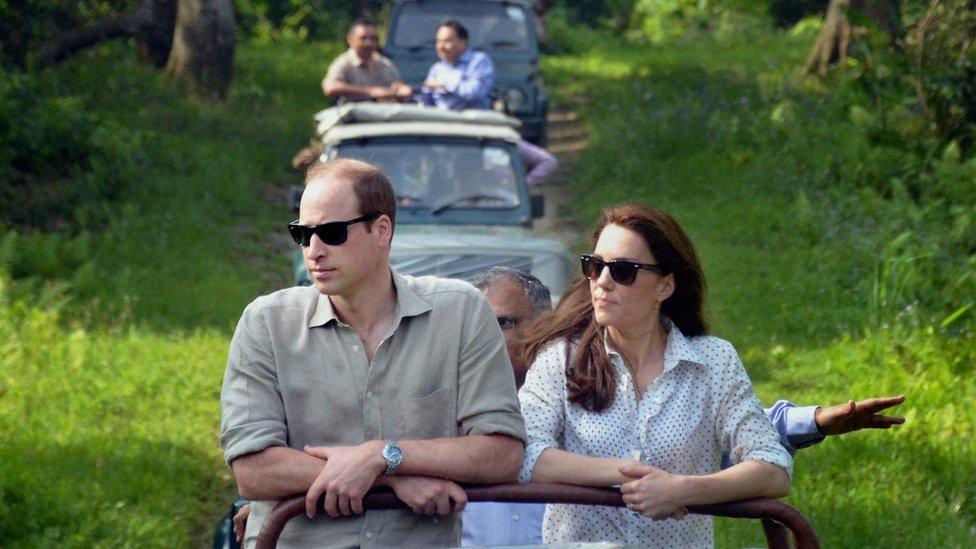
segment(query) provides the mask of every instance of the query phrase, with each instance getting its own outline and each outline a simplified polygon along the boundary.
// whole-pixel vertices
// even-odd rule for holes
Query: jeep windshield
[[[532,48],[530,25],[534,24],[532,16],[521,4],[491,1],[423,0],[404,4],[394,25],[391,43],[394,48],[417,51],[434,49],[434,36],[437,25],[449,19],[459,20],[469,30],[469,44],[472,48],[485,51],[528,51]]]
[[[522,202],[518,176],[512,156],[514,148],[503,142],[481,142],[473,140],[405,140],[377,138],[344,142],[337,147],[337,156],[360,159],[377,166],[390,177],[396,193],[399,210],[423,210],[435,217],[451,209],[508,210],[517,208]]]

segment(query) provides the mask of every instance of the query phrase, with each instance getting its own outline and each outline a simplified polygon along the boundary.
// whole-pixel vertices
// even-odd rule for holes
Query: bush
[[[140,156],[140,137],[92,114],[77,98],[57,95],[54,83],[39,76],[0,69],[0,205],[0,222],[14,227],[52,232],[72,232],[78,228],[93,228],[105,221],[99,213],[101,204],[118,199],[123,188],[137,179],[136,159]]]

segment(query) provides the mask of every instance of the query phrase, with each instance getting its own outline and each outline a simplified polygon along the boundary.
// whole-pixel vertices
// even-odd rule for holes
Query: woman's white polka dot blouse
[[[792,461],[764,413],[740,359],[730,343],[711,336],[687,338],[665,318],[664,322],[669,331],[663,373],[649,385],[638,403],[631,376],[620,355],[608,346],[607,351],[615,369],[616,389],[614,403],[601,413],[590,412],[567,400],[565,372],[566,341],[555,342],[542,350],[536,358],[519,393],[528,439],[520,480],[528,483],[539,455],[549,447],[599,457],[632,458],[639,454],[645,463],[677,475],[701,475],[719,470],[723,451],[730,455],[733,464],[752,459],[772,463],[792,474]],[[637,546],[706,547],[713,546],[712,521],[708,516],[690,515],[679,521],[670,519],[655,522],[626,509],[594,506],[548,505],[544,519],[543,538],[546,543],[577,541],[615,541]]]

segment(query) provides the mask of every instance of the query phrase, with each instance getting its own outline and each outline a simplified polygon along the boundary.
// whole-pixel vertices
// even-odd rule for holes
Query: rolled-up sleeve
[[[528,371],[525,382],[519,392],[519,397],[528,437],[522,467],[519,474],[519,482],[530,483],[536,463],[543,452],[548,448],[561,447],[565,417],[564,403],[566,342],[560,341],[545,348],[539,353]]]
[[[824,440],[825,436],[816,425],[816,414],[817,406],[798,406],[787,400],[779,400],[771,407],[763,410],[777,431],[781,443],[792,456],[798,450],[816,444]]]
[[[238,457],[274,446],[283,446],[287,444],[287,430],[283,403],[278,382],[270,336],[259,306],[259,300],[246,308],[239,322],[230,346],[229,355],[221,392],[221,439],[225,460],[229,464]]]
[[[526,435],[518,401],[512,368],[500,329],[487,301],[473,289],[471,298],[473,314],[467,316],[464,322],[458,369],[458,414],[457,419],[462,435],[472,435],[503,434],[525,441]]]
[[[792,457],[782,445],[776,432],[763,410],[739,356],[731,345],[725,342],[725,358],[717,385],[726,389],[717,400],[716,425],[720,446],[723,452],[729,455],[732,465],[747,461],[761,461],[773,464],[783,469],[792,477]]]

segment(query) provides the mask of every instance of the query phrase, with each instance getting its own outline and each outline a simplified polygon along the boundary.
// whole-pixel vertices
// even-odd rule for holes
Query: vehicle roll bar
[[[791,532],[796,549],[820,549],[819,540],[811,525],[799,511],[778,499],[764,498],[708,505],[688,506],[689,513],[725,517],[761,520],[768,546],[772,549],[787,549],[791,547],[787,529]],[[464,485],[469,502],[491,501],[521,503],[551,503],[578,504],[623,507],[624,503],[620,491],[609,488],[598,488],[559,484],[534,484]],[[259,534],[256,547],[260,549],[273,549],[287,521],[305,512],[305,494],[300,494],[282,500],[269,514]],[[384,488],[369,491],[364,498],[363,508],[377,510],[407,508],[390,489]]]

